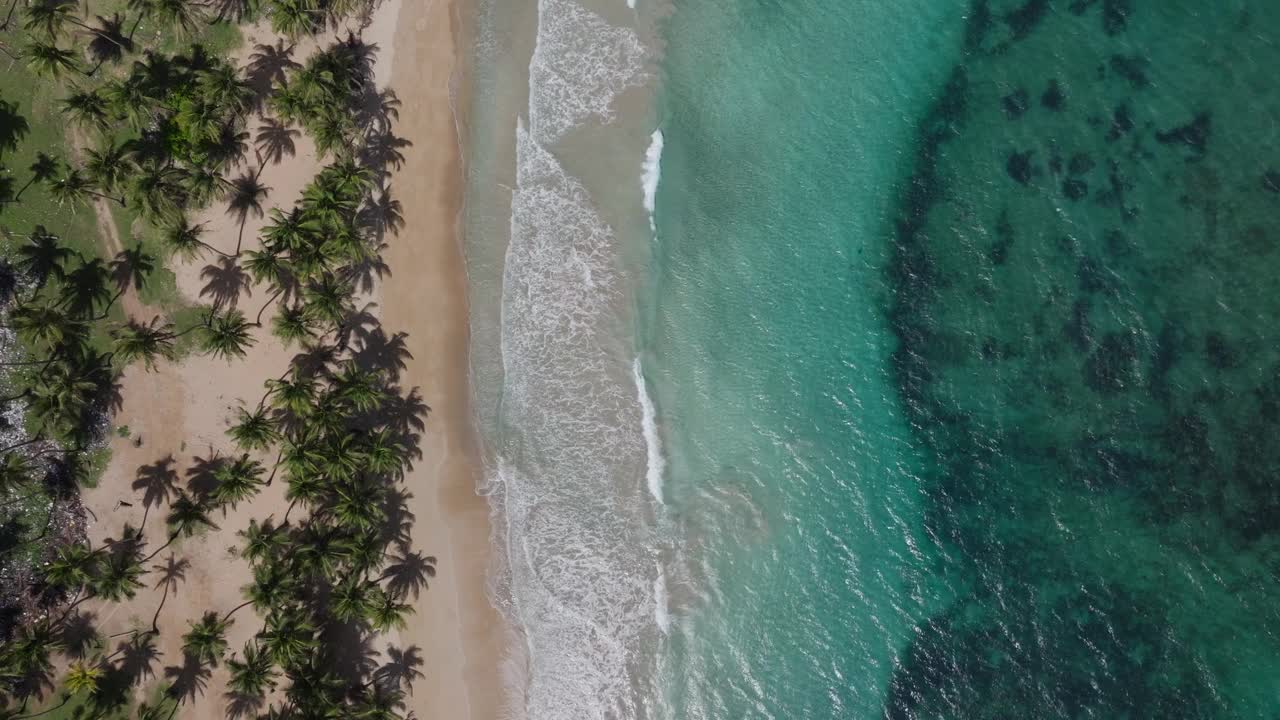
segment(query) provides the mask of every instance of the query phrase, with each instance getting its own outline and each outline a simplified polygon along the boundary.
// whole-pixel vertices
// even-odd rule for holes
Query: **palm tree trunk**
[[[159,636],[158,619],[159,615],[161,612],[169,594],[170,583],[165,581],[165,586],[161,600],[153,616],[151,633]]]
[[[272,471],[265,485],[269,487],[272,483],[278,471],[283,453],[283,447],[277,452],[277,457],[273,465]]]
[[[37,434],[36,436],[22,442],[11,445],[0,450],[0,453],[4,453],[42,441],[44,439],[41,434]]]
[[[94,35],[110,42],[115,45],[123,51],[128,52],[128,48],[107,33],[98,28],[93,27],[72,17],[67,19],[75,25],[85,30]]]
[[[252,604],[253,600],[249,600],[242,603],[231,610],[223,616],[222,621],[224,623],[229,619],[237,612],[247,606]]]
[[[262,317],[266,309],[285,293],[285,288],[282,286],[273,296],[267,300],[257,314],[255,322],[256,327],[262,327]]]
[[[19,190],[14,196],[10,202],[15,203],[19,202],[22,195],[25,191],[27,189],[37,181],[37,177],[33,175]]]
[[[4,30],[8,28],[11,23],[14,13],[18,4],[19,0],[13,0],[8,10],[5,18],[3,22],[0,22],[0,30]]]
[[[70,701],[72,694],[68,693],[64,697],[61,703],[55,706],[33,714],[15,716],[13,720],[25,720],[28,718],[35,718],[55,711],[62,708],[64,706]]]
[[[140,561],[142,563],[148,562],[165,549],[169,547],[176,540],[179,535],[178,533],[171,533],[166,543],[157,549],[150,555]]]
[[[23,398],[31,393],[31,389],[29,388],[24,390],[17,395],[1,398],[0,399],[0,403],[6,403],[14,401]]]

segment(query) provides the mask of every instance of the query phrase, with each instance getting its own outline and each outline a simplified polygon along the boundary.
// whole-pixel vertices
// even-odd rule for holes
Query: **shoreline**
[[[408,506],[415,516],[415,544],[426,554],[436,553],[438,571],[400,636],[402,644],[422,647],[425,676],[416,685],[408,706],[421,717],[498,718],[506,697],[500,674],[504,621],[493,606],[488,591],[492,553],[489,502],[475,491],[481,470],[471,402],[469,362],[470,335],[466,270],[460,231],[465,184],[463,147],[467,126],[465,112],[468,103],[467,0],[439,0],[424,7],[401,5],[394,29],[390,84],[402,101],[397,133],[412,144],[404,149],[405,164],[393,177],[394,197],[402,203],[405,226],[383,254],[392,273],[382,281],[380,314],[387,327],[408,333],[407,348],[412,355],[403,374],[406,387],[419,387],[431,411],[421,443],[422,457],[405,478],[412,495]]]

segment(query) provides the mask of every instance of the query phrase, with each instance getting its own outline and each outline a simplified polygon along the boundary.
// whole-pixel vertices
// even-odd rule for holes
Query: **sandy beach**
[[[451,98],[451,87],[465,93],[465,59],[458,54],[467,35],[464,0],[407,1],[401,11],[394,41],[395,53],[391,82],[402,100],[399,133],[413,144],[404,151],[406,162],[394,180],[398,199],[403,204],[405,228],[383,255],[393,272],[383,283],[381,315],[385,326],[408,332],[407,345],[413,356],[404,372],[411,385],[418,385],[432,410],[422,444],[423,458],[408,478],[416,521],[414,535],[421,549],[440,556],[439,572],[401,639],[424,648],[426,676],[415,689],[413,704],[420,717],[498,718],[504,698],[498,670],[501,658],[502,620],[485,593],[490,550],[489,503],[475,493],[478,463],[469,398],[467,350],[469,344],[465,270],[458,226],[463,192],[463,173],[459,129],[466,126],[454,108],[466,108],[466,96]]]
[[[422,658],[407,707],[421,718],[497,718],[503,701],[499,673],[502,625],[486,594],[490,542],[488,502],[475,494],[476,450],[468,401],[466,282],[457,225],[462,197],[462,160],[450,89],[461,67],[456,59],[459,38],[464,36],[461,0],[383,1],[361,34],[365,42],[377,46],[377,84],[392,87],[402,103],[393,134],[406,141],[403,164],[390,177],[391,194],[402,204],[404,225],[382,251],[389,273],[364,297],[390,337],[402,332],[408,355],[397,379],[403,389],[417,388],[429,411],[420,441],[421,455],[404,481],[414,549],[435,559],[435,575],[414,602],[415,612],[406,629],[387,638],[379,664],[394,655]],[[258,403],[266,379],[279,376],[295,353],[262,329],[247,360],[230,362],[197,355],[149,372],[134,364],[121,377],[123,405],[113,422],[129,434],[112,437],[112,459],[99,485],[83,492],[93,546],[126,536],[126,527],[143,527],[149,554],[168,540],[163,517],[172,494],[162,490],[205,482],[211,462],[234,451],[225,433],[236,408]],[[241,603],[240,588],[252,579],[248,566],[237,554],[238,536],[252,518],[283,517],[287,507],[283,483],[274,483],[251,502],[214,519],[218,527],[194,538],[177,541],[147,563],[146,588],[126,603],[82,606],[101,634],[121,636],[155,622],[161,631],[136,694],[143,701],[157,684],[182,674],[182,632],[208,610],[224,613]],[[264,207],[289,207],[323,163],[303,134],[293,156],[265,167],[260,180],[271,189]],[[201,692],[184,703],[181,718],[227,718],[225,665],[206,678]],[[180,291],[193,300],[208,302],[211,273],[220,270],[211,256],[188,264],[172,263]],[[208,226],[207,242],[225,252],[235,248],[240,226],[219,204],[198,218]],[[227,637],[233,653],[256,633],[262,624],[248,607],[237,615]],[[277,43],[266,25],[248,29],[237,58],[242,64],[258,45]],[[243,292],[237,302],[251,318],[267,299],[261,292]],[[294,60],[347,31],[341,29],[294,48]],[[253,248],[264,219],[250,216],[244,228],[245,248]],[[181,568],[174,584],[157,583],[165,565]]]

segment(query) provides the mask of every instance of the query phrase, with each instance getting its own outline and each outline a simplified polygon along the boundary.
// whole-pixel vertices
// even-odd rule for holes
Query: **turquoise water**
[[[651,314],[644,324],[642,344],[650,353],[647,368],[667,434],[669,505],[687,542],[688,582],[699,596],[670,642],[673,717],[877,717],[897,654],[944,594],[927,576],[935,549],[923,532],[924,502],[908,420],[901,410],[889,360],[895,345],[886,317],[888,244],[876,241],[893,208],[892,186],[914,140],[909,118],[923,112],[961,41],[959,9],[932,2],[858,2],[748,3],[735,1],[678,3],[668,27],[662,98],[663,156]]]
[[[1280,4],[1258,0],[1043,0],[993,1],[677,0],[664,21],[658,117],[666,139],[651,265],[639,286],[637,336],[666,452],[665,502],[653,523],[669,538],[671,626],[657,646],[661,716],[676,718],[1275,718],[1280,711],[1280,343],[1280,221],[1280,83]]]

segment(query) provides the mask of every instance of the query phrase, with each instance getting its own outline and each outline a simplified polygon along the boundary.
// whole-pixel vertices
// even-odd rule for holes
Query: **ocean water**
[[[472,297],[474,386],[500,559],[493,596],[516,630],[507,667],[513,718],[1280,718],[1280,441],[1280,292],[1280,145],[1280,4],[1258,0],[665,0],[485,1],[478,18],[466,237]]]

